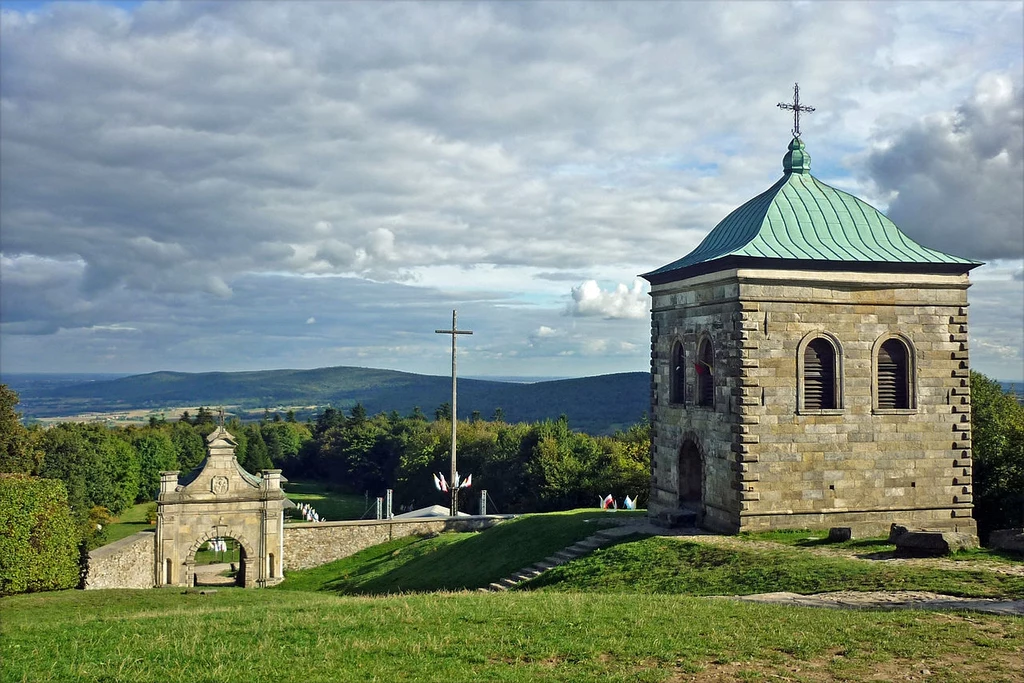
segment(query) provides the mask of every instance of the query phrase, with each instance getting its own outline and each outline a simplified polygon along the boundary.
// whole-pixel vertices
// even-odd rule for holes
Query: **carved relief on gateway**
[[[212,478],[211,487],[212,492],[217,495],[222,495],[228,492],[229,485],[228,478],[224,476],[216,476]]]

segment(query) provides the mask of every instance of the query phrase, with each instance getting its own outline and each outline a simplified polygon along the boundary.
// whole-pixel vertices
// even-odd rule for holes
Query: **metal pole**
[[[383,499],[380,497],[376,497],[376,519],[378,520],[382,519],[382,507]]]
[[[393,489],[386,489],[386,518],[390,520],[393,518]]]
[[[435,330],[435,333],[452,335],[452,390],[451,413],[451,455],[450,488],[451,499],[450,508],[450,515],[455,517],[458,513],[458,492],[459,488],[456,484],[457,456],[456,451],[457,445],[456,440],[457,418],[457,355],[456,334],[472,334],[472,331],[457,329],[457,311],[453,309],[452,322],[452,328],[448,330]]]
[[[484,517],[487,513],[487,490],[482,490],[480,498],[480,515]]]
[[[452,324],[452,389],[451,412],[451,471],[450,475],[451,489],[451,506],[450,515],[454,517],[458,515],[458,488],[455,483],[456,477],[456,456],[457,440],[456,436],[457,414],[456,406],[457,394],[457,353],[456,348],[457,312],[453,309]]]

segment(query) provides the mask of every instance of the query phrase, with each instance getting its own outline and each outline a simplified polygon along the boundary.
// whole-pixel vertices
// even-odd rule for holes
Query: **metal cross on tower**
[[[794,127],[792,131],[794,137],[800,138],[800,129],[799,124],[801,111],[808,113],[816,111],[814,107],[801,105],[799,97],[799,85],[795,82],[794,89],[793,103],[778,103],[777,105],[780,109],[787,110],[792,110],[794,115]]]
[[[456,469],[456,436],[457,414],[456,410],[457,390],[457,350],[456,341],[457,335],[463,334],[472,335],[472,331],[457,329],[457,311],[453,310],[451,330],[435,330],[435,333],[452,335],[452,389],[451,412],[451,455],[450,492],[451,496],[450,515],[454,517],[458,515],[458,493],[459,487],[456,483],[457,478]]]

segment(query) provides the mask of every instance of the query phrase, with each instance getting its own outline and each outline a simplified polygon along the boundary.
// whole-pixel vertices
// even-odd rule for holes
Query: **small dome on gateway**
[[[709,272],[738,267],[942,273],[965,273],[981,263],[924,247],[908,237],[880,211],[854,196],[825,184],[810,174],[810,156],[798,134],[793,138],[783,159],[784,176],[764,192],[736,209],[718,224],[696,248],[686,256],[641,276],[655,284],[674,281]]]

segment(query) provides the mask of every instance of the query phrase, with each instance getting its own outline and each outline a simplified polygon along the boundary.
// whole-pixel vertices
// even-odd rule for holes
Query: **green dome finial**
[[[805,146],[802,140],[798,137],[794,137],[788,148],[789,150],[783,158],[783,169],[786,174],[794,173],[803,174],[810,174],[811,157],[805,150]]]

